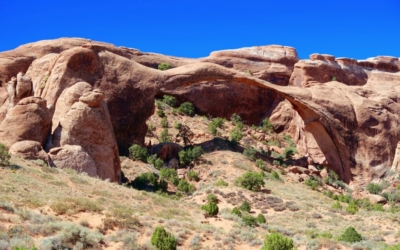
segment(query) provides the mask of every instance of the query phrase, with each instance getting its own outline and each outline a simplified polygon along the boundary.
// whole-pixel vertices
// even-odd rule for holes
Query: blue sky
[[[112,43],[116,45],[136,48],[143,51],[186,57],[207,57],[211,51],[259,45],[278,44],[295,47],[301,58],[306,58],[313,53],[326,53],[341,57],[349,57],[360,59],[381,55],[389,55],[400,57],[400,0],[368,0],[364,1],[342,0],[316,0],[312,1],[284,0],[248,0],[244,1],[230,0],[205,0],[201,1],[189,0],[136,0],[124,1],[116,0],[110,1],[42,0],[15,0],[2,2],[0,6],[1,14],[0,21],[1,33],[0,51],[9,50],[26,43],[46,39],[52,39],[62,37],[80,37]]]

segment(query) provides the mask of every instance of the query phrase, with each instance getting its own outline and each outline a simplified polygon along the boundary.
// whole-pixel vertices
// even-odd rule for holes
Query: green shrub
[[[226,120],[222,118],[218,118],[220,117],[213,119],[213,120],[208,126],[208,131],[213,135],[217,135],[217,128],[222,128],[223,126],[223,124]]]
[[[345,231],[339,238],[340,241],[343,241],[352,243],[362,241],[362,236],[353,228],[355,227],[348,227]]]
[[[188,165],[191,161],[196,162],[201,156],[204,152],[200,146],[194,146],[196,147],[185,149],[187,150],[183,150],[178,153],[179,157],[180,164],[184,166]]]
[[[231,214],[234,214],[238,216],[238,217],[242,217],[242,214],[240,210],[236,207],[234,207],[231,212]]]
[[[334,209],[341,210],[342,208],[342,206],[340,202],[338,201],[337,201],[332,205],[332,209]]]
[[[171,136],[169,135],[168,128],[164,128],[164,129],[161,134],[159,138],[159,142],[162,143],[172,142],[171,141]]]
[[[221,179],[219,179],[215,184],[215,186],[219,187],[224,186],[228,186],[229,184],[225,181]]]
[[[172,107],[176,107],[178,103],[178,102],[175,97],[167,95],[164,95],[163,98],[163,102],[167,104]]]
[[[176,250],[176,245],[177,245],[175,237],[170,233],[166,232],[166,231],[163,226],[158,226],[160,227],[156,227],[156,228],[152,235],[151,240],[151,244],[155,246],[158,250]]]
[[[218,214],[219,210],[219,209],[216,203],[214,202],[209,202],[205,205],[203,205],[202,204],[201,209],[205,211],[206,216],[216,216]]]
[[[191,184],[184,179],[180,179],[182,180],[179,180],[179,182],[177,186],[177,189],[182,192],[189,194],[191,194],[196,190],[195,186]]]
[[[274,130],[273,126],[268,117],[266,118],[262,121],[262,125],[263,129],[267,132],[273,132]]]
[[[6,167],[10,165],[10,163],[9,161],[11,157],[6,146],[5,145],[0,143],[0,166],[4,166]]]
[[[256,218],[257,222],[260,224],[266,223],[266,220],[264,215],[260,213]]]
[[[139,146],[141,145],[135,144],[129,148],[129,158],[135,160],[139,160],[143,162],[146,162],[148,157],[148,153],[146,148]]]
[[[165,117],[165,113],[162,109],[158,109],[157,111],[157,115],[162,118],[163,117]]]
[[[143,189],[147,187],[146,186],[150,184],[153,185],[153,189],[156,190],[158,189],[158,185],[157,178],[152,172],[146,172],[148,173],[143,173],[138,176],[133,180],[132,184],[135,188],[139,189]]]
[[[243,203],[239,206],[239,210],[246,212],[248,212],[248,214],[251,210],[251,206],[247,201],[243,201]]]
[[[207,201],[210,202],[218,203],[218,199],[216,195],[211,193],[207,195]]]
[[[258,159],[255,161],[255,165],[262,170],[266,170],[266,165],[264,161],[260,159]]]
[[[168,128],[169,124],[167,118],[165,117],[163,118],[162,118],[160,123],[163,128]]]
[[[178,154],[179,158],[179,163],[184,166],[188,165],[191,161],[188,151],[184,150],[180,150]]]
[[[231,121],[235,126],[237,123],[242,123],[242,119],[238,114],[234,113],[234,115],[233,113],[230,119]]]
[[[380,194],[382,192],[383,188],[378,184],[373,183],[369,183],[367,186],[367,190],[372,194]]]
[[[269,235],[266,235],[262,249],[263,250],[290,250],[294,249],[293,242],[293,241],[291,238],[283,236],[279,233],[273,233]]]
[[[273,179],[280,180],[281,180],[279,175],[276,171],[272,171],[271,175]]]
[[[255,161],[256,150],[253,148],[246,148],[248,149],[244,149],[243,154],[244,155],[249,159],[253,161]]]
[[[285,148],[283,154],[282,152],[282,156],[284,159],[291,160],[294,154],[298,153],[297,149],[293,147],[289,147],[291,146]]]
[[[180,128],[181,130],[182,124],[178,122],[177,122],[174,123],[174,128],[179,130]]]
[[[162,168],[160,172],[160,178],[168,180],[171,183],[176,186],[179,183],[179,179],[176,170],[171,168]]]
[[[198,175],[199,175],[199,173],[192,170],[189,170],[187,176],[189,181],[199,181],[200,179]]]
[[[259,191],[264,184],[263,176],[256,172],[247,172],[240,177],[234,182],[238,185],[249,190],[254,191]]]
[[[319,181],[318,177],[313,176],[309,176],[311,177],[304,182],[307,186],[311,187],[312,190],[314,190],[319,186],[321,185],[320,180]]]
[[[161,70],[167,70],[171,68],[171,65],[169,63],[163,62],[164,63],[160,63],[158,66],[158,69]]]
[[[353,201],[352,202],[351,201],[346,209],[347,212],[351,214],[354,214],[358,212],[358,208],[357,204]]]
[[[243,135],[242,130],[241,130],[237,127],[233,128],[230,132],[230,140],[235,143],[238,143],[243,137]]]
[[[190,116],[194,114],[194,107],[192,103],[188,102],[183,102],[185,103],[182,103],[178,109],[179,112],[182,113],[183,113]]]
[[[253,227],[257,226],[257,219],[251,215],[247,214],[249,215],[245,215],[241,217],[243,222],[246,226]]]

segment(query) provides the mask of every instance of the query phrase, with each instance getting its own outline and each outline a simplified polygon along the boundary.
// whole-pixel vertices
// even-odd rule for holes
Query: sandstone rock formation
[[[98,177],[98,173],[96,163],[92,158],[81,146],[77,145],[65,145],[62,147],[58,147],[50,149],[49,155],[52,161],[52,165],[59,168],[70,168],[75,170],[79,173],[82,172],[86,172],[90,176],[94,177]],[[104,178],[108,176],[102,176]]]
[[[30,140],[37,141],[43,145],[50,131],[51,119],[50,113],[46,106],[46,100],[44,100],[39,97],[31,97],[33,96],[22,99],[18,102],[15,107],[11,108],[7,114],[7,115],[0,125],[0,134],[1,142],[10,148],[15,143],[19,141]]]
[[[96,175],[118,181],[119,171],[118,148],[121,154],[127,154],[128,148],[134,143],[143,144],[147,128],[145,121],[154,111],[154,96],[166,93],[174,95],[179,99],[192,101],[200,112],[214,116],[228,117],[233,113],[240,113],[249,123],[258,123],[266,116],[270,117],[277,131],[290,133],[298,145],[299,151],[308,156],[312,163],[325,165],[336,171],[344,181],[357,180],[364,182],[384,176],[392,166],[397,145],[400,140],[398,128],[400,109],[400,60],[393,57],[377,57],[363,61],[316,54],[311,55],[309,60],[299,60],[296,51],[292,48],[280,46],[265,46],[215,52],[205,59],[186,59],[164,56],[82,39],[58,39],[23,45],[12,51],[0,53],[0,141],[10,146],[16,142],[24,140],[33,140],[45,145],[45,139],[49,138],[46,149],[50,151],[52,147],[81,146],[69,152],[85,152],[96,164]],[[16,96],[9,92],[6,85],[11,80],[14,93],[21,93],[20,99],[14,107],[8,108]],[[168,62],[175,68],[165,71],[156,70],[157,63]],[[32,88],[28,89],[27,76],[32,80]],[[26,72],[24,79],[22,75],[13,80],[19,72]],[[101,152],[107,152],[107,160]]]
[[[43,160],[44,162],[48,162],[48,156],[46,152],[43,149],[40,142],[34,141],[20,141],[14,144],[13,144],[9,150],[9,153],[12,155],[18,156],[24,159],[32,160],[39,159]]]

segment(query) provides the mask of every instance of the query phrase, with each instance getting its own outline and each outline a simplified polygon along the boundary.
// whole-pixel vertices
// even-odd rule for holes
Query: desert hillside
[[[361,60],[314,54],[307,60],[300,60],[294,48],[275,45],[212,52],[209,57],[194,59],[171,57],[84,39],[62,38],[23,45],[13,50],[0,53],[0,249],[271,249],[398,249],[400,238],[400,176],[399,171],[400,58],[382,56]]]

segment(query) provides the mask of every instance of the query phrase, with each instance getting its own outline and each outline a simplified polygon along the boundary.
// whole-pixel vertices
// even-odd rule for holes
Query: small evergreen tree
[[[362,241],[362,236],[353,228],[355,227],[348,227],[345,231],[339,238],[340,241],[343,241],[352,243],[360,241]]]
[[[156,227],[156,228],[152,235],[151,240],[151,244],[155,246],[158,250],[176,250],[176,240],[174,236],[166,231],[163,226],[158,226],[160,227]]]
[[[266,222],[266,220],[264,215],[260,213],[260,215],[259,213],[256,219],[259,224],[267,223]]]
[[[248,212],[248,214],[251,210],[251,206],[247,201],[243,201],[243,202],[239,207],[240,210],[246,212]]]

